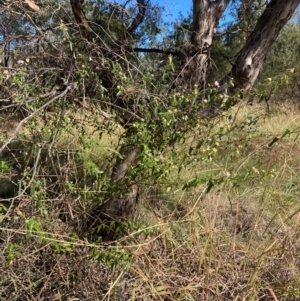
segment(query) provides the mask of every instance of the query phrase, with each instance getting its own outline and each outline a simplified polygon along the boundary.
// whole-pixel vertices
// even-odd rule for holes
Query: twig
[[[40,108],[33,112],[28,116],[21,121],[20,122],[16,128],[13,134],[8,140],[0,149],[0,154],[7,146],[15,137],[19,131],[23,123],[25,122],[41,111],[48,106],[53,102],[58,99],[66,95],[69,90],[70,90],[70,86],[66,86],[68,87],[60,94],[54,97],[46,103],[40,107]]]
[[[51,271],[47,277],[45,282],[39,293],[35,299],[33,300],[37,301],[40,300],[40,297],[42,293],[45,289],[47,285],[49,282],[49,280],[55,270],[56,267],[59,263],[64,256],[65,258],[65,254],[63,254],[57,261],[53,267]]]

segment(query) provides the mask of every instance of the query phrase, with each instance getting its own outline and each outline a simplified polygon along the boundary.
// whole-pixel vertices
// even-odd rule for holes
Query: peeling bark
[[[139,146],[125,145],[120,149],[121,156],[118,157],[112,172],[110,182],[110,188],[112,192],[108,195],[108,199],[102,204],[96,206],[91,213],[91,216],[87,222],[87,230],[90,231],[100,225],[102,225],[102,229],[96,233],[101,236],[104,241],[108,241],[115,240],[120,234],[115,231],[119,222],[125,220],[131,219],[136,211],[136,209],[138,202],[139,189],[137,184],[126,177],[130,168],[136,164],[137,156],[140,149]],[[113,222],[115,226],[109,224]]]

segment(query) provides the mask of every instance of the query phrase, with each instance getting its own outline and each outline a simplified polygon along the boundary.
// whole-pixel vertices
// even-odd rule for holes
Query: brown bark
[[[83,8],[84,0],[70,0],[71,5],[73,13],[77,22],[79,26],[80,33],[82,36],[83,37],[92,42],[93,38],[96,38],[96,35],[90,26],[86,17],[84,13]]]
[[[118,217],[124,217],[129,216],[136,211],[135,210],[137,202],[138,188],[136,184],[129,183],[125,183],[123,181],[122,185],[129,190],[128,194],[125,196],[118,196],[110,200],[102,209],[102,214],[111,219]],[[140,148],[139,146],[125,145],[120,149],[120,154],[122,154],[122,157],[118,157],[113,169],[110,181],[111,186],[116,185],[124,179],[128,171],[135,163]]]
[[[260,72],[268,54],[277,37],[284,26],[292,16],[300,2],[299,0],[271,0],[261,16],[258,20],[255,28],[248,38],[245,45],[238,56],[232,68],[232,75],[235,85],[233,90],[240,89],[248,89],[253,86]]]
[[[206,0],[193,0],[193,29],[191,39],[191,44],[189,52],[194,55],[189,55],[186,59],[183,67],[177,79],[176,86],[179,86],[184,89],[193,88],[196,84],[201,90],[206,83],[206,72],[209,65],[209,61],[210,57],[209,53],[218,22],[229,2],[229,0],[220,0],[216,1]]]

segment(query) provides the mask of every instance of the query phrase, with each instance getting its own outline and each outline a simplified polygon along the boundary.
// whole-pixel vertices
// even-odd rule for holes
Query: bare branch
[[[127,29],[125,34],[126,36],[131,34],[137,29],[139,25],[143,22],[147,8],[145,4],[145,0],[137,0],[138,8],[138,13],[135,18]]]
[[[158,53],[167,55],[182,56],[187,56],[187,54],[183,51],[178,51],[166,50],[154,48],[136,48],[137,47],[128,49],[125,50],[137,52],[152,53]]]
[[[22,120],[20,121],[13,134],[7,141],[4,145],[2,145],[0,149],[0,154],[9,143],[13,140],[21,128],[21,127],[23,124],[25,122],[30,119],[34,116],[52,103],[56,100],[66,95],[69,90],[70,90],[70,86],[66,86],[68,87],[60,94],[54,97],[47,102],[38,109],[37,110],[33,112]]]

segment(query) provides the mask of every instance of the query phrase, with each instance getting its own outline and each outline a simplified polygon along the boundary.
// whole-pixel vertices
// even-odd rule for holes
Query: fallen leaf
[[[18,211],[16,212],[18,216],[20,216],[24,218],[25,218],[25,217],[24,213],[20,210],[16,210]]]

